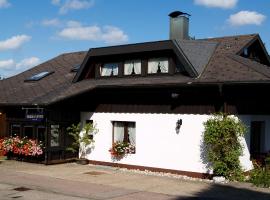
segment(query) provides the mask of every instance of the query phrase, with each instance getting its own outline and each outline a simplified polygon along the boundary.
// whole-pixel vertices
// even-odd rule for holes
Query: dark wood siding
[[[97,112],[136,113],[176,113],[199,114],[207,114],[221,111],[222,103],[217,85],[208,88],[200,87],[165,88],[134,88],[124,89],[118,88],[98,89],[89,93],[83,94],[63,102],[67,107],[71,105],[77,105],[76,109],[83,111]],[[173,98],[173,94],[179,95]]]

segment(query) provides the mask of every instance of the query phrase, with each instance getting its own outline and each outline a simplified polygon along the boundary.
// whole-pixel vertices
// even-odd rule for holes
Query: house
[[[96,48],[92,48],[87,52],[79,52],[64,54],[11,78],[0,81],[1,133],[12,134],[37,138],[45,142],[47,148],[45,159],[47,163],[68,158],[70,155],[64,150],[70,141],[66,133],[66,127],[73,123],[79,123],[94,122],[99,130],[98,134],[94,136],[95,142],[94,146],[87,156],[90,163],[151,170],[172,172],[197,177],[205,177],[210,172],[202,158],[202,137],[204,129],[203,123],[215,112],[224,112],[238,116],[248,127],[248,133],[243,141],[244,153],[240,159],[244,169],[249,170],[253,167],[250,158],[256,158],[270,151],[270,110],[268,92],[270,88],[270,58],[259,34],[241,35],[196,40],[190,38],[188,32],[189,15],[177,11],[170,14],[170,40]],[[109,151],[115,141],[124,141],[132,143],[135,147],[135,152],[119,160],[113,160]]]

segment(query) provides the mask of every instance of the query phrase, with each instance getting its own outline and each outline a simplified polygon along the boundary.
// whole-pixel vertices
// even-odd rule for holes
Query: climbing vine
[[[215,115],[204,123],[205,129],[203,140],[206,153],[206,158],[211,164],[213,168],[213,174],[219,176],[223,176],[228,179],[233,180],[238,180],[242,179],[242,171],[239,158],[242,154],[242,146],[240,141],[240,137],[244,136],[246,129],[245,125],[236,117],[232,116],[228,116],[221,113]]]

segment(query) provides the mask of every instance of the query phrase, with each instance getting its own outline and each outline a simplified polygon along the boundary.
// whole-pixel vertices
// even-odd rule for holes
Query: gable
[[[266,49],[264,45],[259,36],[257,36],[249,43],[238,52],[238,55],[243,56],[241,57],[247,58],[251,60],[255,61],[261,64],[266,65],[270,67],[270,59]]]

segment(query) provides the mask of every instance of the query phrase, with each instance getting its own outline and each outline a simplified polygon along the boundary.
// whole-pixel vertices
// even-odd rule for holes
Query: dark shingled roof
[[[0,81],[0,105],[34,105],[32,104],[46,105],[57,102],[76,95],[87,92],[95,88],[108,87],[142,87],[165,86],[172,86],[192,84],[208,84],[253,82],[260,83],[270,82],[270,67],[240,56],[239,53],[242,49],[260,37],[256,34],[251,35],[244,35],[228,37],[215,38],[191,41],[177,41],[184,57],[190,62],[199,75],[196,77],[187,76],[179,74],[164,76],[157,76],[135,77],[89,79],[71,83],[75,75],[71,70],[76,64],[81,63],[87,59],[87,52],[79,52],[64,54],[57,57],[20,74],[10,78]],[[56,72],[36,82],[24,82],[25,79],[42,71],[54,71]],[[93,52],[96,54],[104,54],[103,49],[99,48],[98,52]],[[124,51],[120,46],[115,48],[120,52]],[[148,42],[146,49],[151,51],[151,47]],[[134,51],[138,51],[135,45],[131,45]],[[143,43],[138,45],[143,47]]]
[[[201,74],[208,63],[216,48],[218,44],[218,42],[214,42],[195,40],[177,40],[177,41],[179,45],[182,49],[184,53],[191,63],[199,75]]]
[[[40,103],[34,100],[38,98],[41,98],[47,94],[60,88],[66,88],[70,86],[74,77],[75,73],[72,73],[71,70],[74,65],[82,62],[87,52],[78,52],[72,53],[63,54],[55,58],[26,71],[17,75],[0,81],[0,89],[1,93],[0,98],[0,105],[16,105],[33,104]],[[25,82],[25,78],[26,79],[34,75],[46,71],[54,71],[54,73],[38,81],[30,82]]]

